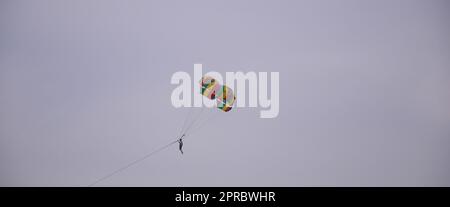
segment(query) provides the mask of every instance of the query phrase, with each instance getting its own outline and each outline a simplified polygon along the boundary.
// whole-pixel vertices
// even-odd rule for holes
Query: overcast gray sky
[[[0,0],[0,186],[85,186],[108,173],[175,139],[189,110],[177,109],[171,105],[170,95],[175,86],[170,84],[171,75],[178,70],[193,73],[194,63],[203,63],[203,71],[271,71],[280,73],[280,115],[274,119],[259,119],[259,109],[234,109],[229,113],[217,113],[220,125],[208,124],[185,141],[183,157],[175,145],[102,182],[99,186],[450,186],[450,2],[443,0],[422,0],[268,1],[84,1],[47,1]]]

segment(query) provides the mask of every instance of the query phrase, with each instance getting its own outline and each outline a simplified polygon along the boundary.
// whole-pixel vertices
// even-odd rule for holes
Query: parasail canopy
[[[216,99],[217,101],[217,108],[225,112],[227,112],[231,110],[234,103],[236,99],[235,95],[232,89],[225,85],[222,85],[218,83],[215,79],[209,76],[203,76],[201,80],[200,79],[201,91],[202,95],[212,100]]]

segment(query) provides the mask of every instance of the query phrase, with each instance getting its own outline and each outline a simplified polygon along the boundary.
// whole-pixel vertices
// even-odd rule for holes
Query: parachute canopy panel
[[[231,110],[236,98],[234,93],[232,89],[225,85],[222,85],[218,83],[215,79],[209,76],[203,76],[201,80],[200,79],[201,91],[202,95],[212,100],[216,99],[217,101],[217,108],[225,112],[227,112]]]

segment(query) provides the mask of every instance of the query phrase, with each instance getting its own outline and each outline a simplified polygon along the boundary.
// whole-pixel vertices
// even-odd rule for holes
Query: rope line
[[[183,133],[189,118],[190,118],[190,114],[191,115],[193,110],[189,110],[188,114],[185,119],[179,135],[179,137],[181,137]]]
[[[108,174],[88,185],[88,187],[91,187],[108,178],[109,178],[118,173],[136,164],[161,151],[178,142],[178,139],[158,149],[153,151],[138,159],[137,159],[130,163]]]
[[[194,121],[193,119],[188,126],[188,128],[182,133],[185,134],[186,134],[192,126],[194,123],[198,121],[198,119],[202,113],[205,107],[202,107],[200,111],[197,115],[195,119],[194,117]]]
[[[186,130],[185,134],[187,135],[191,135],[195,133],[196,132],[204,126],[210,121],[216,118],[217,116],[217,114],[215,113],[210,114],[206,119],[205,118],[202,122],[198,122],[198,124],[193,128],[188,132]]]
[[[198,114],[197,114],[196,118],[189,123],[188,127],[184,130],[185,127],[188,119],[191,116],[192,108],[189,112],[183,124],[181,131],[182,132],[178,139],[169,143],[168,144],[149,153],[144,156],[139,158],[128,164],[102,177],[91,183],[88,187],[91,187],[109,178],[122,171],[123,171],[140,162],[165,149],[176,143],[178,143],[179,139],[184,135],[183,139],[186,139],[189,135],[195,132],[199,129],[205,125],[202,123],[205,123],[212,118],[216,117],[214,113],[212,115],[202,122],[201,121],[202,125],[196,125],[196,126],[192,132],[192,133],[188,134],[187,133],[191,128],[194,124],[194,123],[198,121],[201,114],[202,114],[204,107],[202,107],[202,108]]]

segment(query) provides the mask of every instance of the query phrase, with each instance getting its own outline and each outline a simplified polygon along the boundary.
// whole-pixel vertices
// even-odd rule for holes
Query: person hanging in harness
[[[178,138],[179,148],[180,151],[182,155],[183,154],[183,150],[182,149],[183,145],[183,141],[182,140],[185,135],[184,133],[180,138],[179,140]]]

